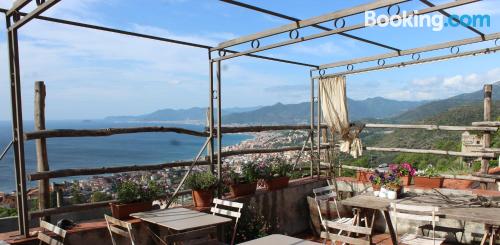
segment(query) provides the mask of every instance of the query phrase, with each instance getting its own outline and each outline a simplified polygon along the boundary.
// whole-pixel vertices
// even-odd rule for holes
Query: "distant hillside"
[[[154,112],[147,114],[135,116],[112,116],[105,118],[106,120],[121,121],[158,121],[181,122],[192,122],[205,123],[206,119],[207,108],[194,107],[187,109],[166,109],[158,110]],[[251,111],[252,111],[257,109],[261,107],[236,107],[223,110],[223,114],[237,113]]]
[[[246,112],[229,114],[222,119],[225,124],[296,124],[309,122],[310,114],[310,102],[304,102],[297,104],[286,104],[278,103],[271,106],[266,106],[256,110]],[[351,121],[369,118],[386,118],[394,116],[426,103],[422,101],[415,102],[411,101],[398,101],[377,97],[364,100],[356,100],[348,99],[348,107],[350,119]]]
[[[456,107],[470,105],[471,103],[478,102],[482,101],[484,96],[482,90],[480,90],[470,93],[466,93],[452,97],[443,100],[433,101],[410,110],[395,117],[390,120],[393,122],[402,123],[406,123],[418,121],[427,118],[433,117],[445,112],[451,109]],[[493,92],[492,96],[493,100],[500,100],[500,82],[496,82],[493,86]],[[482,108],[480,111],[482,112]]]

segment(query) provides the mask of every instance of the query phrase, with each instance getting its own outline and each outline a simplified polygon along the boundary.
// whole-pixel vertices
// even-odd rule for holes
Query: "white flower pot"
[[[373,192],[374,196],[378,197],[380,192],[381,191],[375,191]]]
[[[389,190],[387,193],[387,198],[391,200],[393,200],[397,199],[397,192],[395,191]]]
[[[387,196],[387,189],[386,189],[383,187],[382,187],[379,193],[379,197],[384,198],[388,197]]]

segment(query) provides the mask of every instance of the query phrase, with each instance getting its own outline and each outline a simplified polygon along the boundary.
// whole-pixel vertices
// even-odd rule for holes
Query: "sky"
[[[72,119],[97,119],[109,116],[142,114],[165,108],[208,107],[208,63],[206,50],[99,31],[35,20],[19,29],[21,73],[24,119],[31,120],[33,113],[33,85],[35,81],[45,81],[47,87],[46,116],[47,120]],[[214,46],[223,41],[287,24],[288,21],[214,0],[62,0],[43,15]],[[349,76],[347,80],[347,96],[359,100],[378,96],[398,100],[435,100],[481,89],[482,85],[500,80],[499,54],[493,54]],[[297,103],[309,100],[309,68],[246,57],[222,61],[222,107],[243,107],[269,105],[276,103]],[[390,52],[390,50],[335,35],[258,53],[264,55],[319,65],[339,61]],[[427,27],[410,28],[370,27],[348,33],[404,49],[477,36],[463,27],[445,27],[442,31],[436,32]],[[325,0],[241,0],[247,3],[303,19],[366,3],[372,0],[337,1]],[[0,75],[0,120],[8,120],[10,116],[10,94],[9,90],[6,35],[4,18],[0,18]],[[491,16],[491,26],[478,28],[486,34],[500,31],[500,8],[498,0],[485,0],[465,7],[449,9],[452,14],[487,14]],[[419,2],[411,1],[400,5],[402,10],[422,9],[427,7]],[[287,33],[260,40],[262,46],[287,39]],[[494,46],[494,41],[461,47],[461,51]],[[363,14],[345,18],[346,25],[363,23]],[[423,58],[450,53],[448,49],[420,54]],[[321,32],[309,27],[299,31],[301,36]],[[0,8],[10,8],[13,0],[0,0]],[[409,56],[387,60],[387,64],[399,61],[412,60]],[[232,48],[241,51],[250,49],[250,44],[246,43]],[[375,65],[374,62],[355,66],[357,68]],[[436,4],[452,0],[431,0]],[[24,11],[30,11],[35,6],[29,5]],[[332,21],[322,25],[333,27]],[[385,13],[386,8],[376,12]]]

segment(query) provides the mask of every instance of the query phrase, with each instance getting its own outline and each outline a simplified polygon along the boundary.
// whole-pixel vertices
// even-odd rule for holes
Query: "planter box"
[[[257,184],[257,182],[253,182],[255,183],[247,183],[232,185],[228,186],[230,187],[230,193],[232,197],[237,197],[249,195],[254,194],[256,190]]]
[[[210,190],[192,190],[192,194],[193,200],[195,207],[210,207],[212,203],[213,197],[213,189],[208,189]]]
[[[268,190],[275,190],[284,188],[288,186],[289,181],[289,177],[276,177],[278,178],[274,178],[265,180],[266,185]]]
[[[138,202],[134,203],[120,204],[110,203],[110,207],[112,212],[112,216],[115,218],[120,219],[126,219],[130,218],[130,214],[134,213],[147,211],[152,210],[152,202]]]
[[[409,176],[401,176],[401,185],[404,186],[409,186],[411,184],[412,176],[408,175]]]
[[[414,185],[418,187],[431,188],[441,188],[443,184],[444,178],[442,177],[429,177],[419,176],[415,176],[414,179]]]
[[[443,188],[456,189],[470,189],[474,181],[468,180],[453,179],[449,179],[445,178],[443,182]]]
[[[372,174],[372,172],[366,171],[357,171],[356,173],[356,177],[357,181],[359,181],[365,183],[370,182],[369,178]]]

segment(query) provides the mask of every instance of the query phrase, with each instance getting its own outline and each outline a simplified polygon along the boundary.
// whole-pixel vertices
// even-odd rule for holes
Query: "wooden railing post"
[[[45,100],[46,92],[45,85],[43,81],[36,81],[35,84],[35,90],[34,113],[34,120],[35,130],[45,130]],[[36,139],[37,172],[49,171],[49,167],[47,153],[46,138]],[[43,179],[38,181],[38,192],[39,190],[38,204],[39,210],[50,208],[50,200],[49,179]],[[51,218],[49,216],[41,218],[48,221]]]
[[[491,110],[492,86],[491,84],[487,84],[485,85],[484,86],[484,121],[491,121]],[[491,135],[489,131],[485,131],[483,135],[484,148],[489,148],[490,146],[491,139]],[[485,158],[481,158],[481,173],[488,173],[489,165],[489,159]]]

